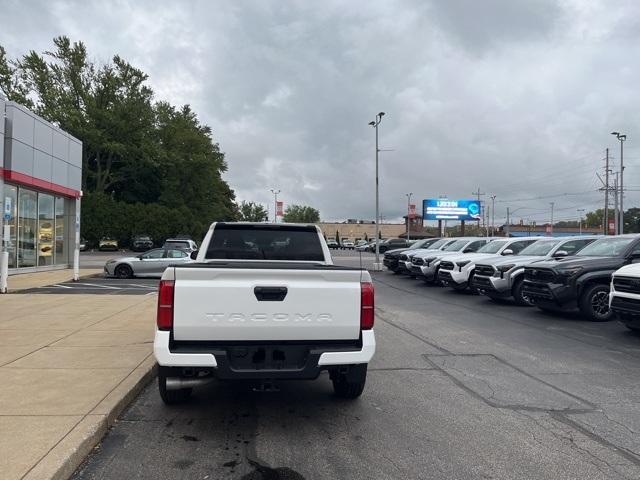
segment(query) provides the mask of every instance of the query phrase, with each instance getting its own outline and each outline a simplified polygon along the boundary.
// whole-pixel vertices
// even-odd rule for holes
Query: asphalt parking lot
[[[631,479],[640,478],[640,338],[617,322],[589,323],[574,315],[552,315],[506,303],[496,304],[485,298],[429,286],[384,271],[375,275],[377,352],[369,368],[366,390],[360,399],[350,402],[335,399],[327,376],[311,382],[281,383],[279,392],[257,392],[242,384],[213,383],[196,391],[191,402],[173,408],[162,405],[154,382],[143,391],[72,478],[79,479],[106,479],[135,478],[242,479],[452,479],[566,479]],[[360,262],[357,253],[340,251],[334,255],[337,263]]]

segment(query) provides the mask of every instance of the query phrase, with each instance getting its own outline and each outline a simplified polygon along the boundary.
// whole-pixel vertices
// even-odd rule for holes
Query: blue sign
[[[459,200],[437,199],[425,199],[423,202],[423,220],[451,220],[460,221],[479,220],[481,217],[481,209],[480,202],[476,200]]]

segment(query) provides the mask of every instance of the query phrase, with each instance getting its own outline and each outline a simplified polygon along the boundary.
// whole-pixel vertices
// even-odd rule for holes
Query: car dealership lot
[[[123,478],[136,469],[139,478],[328,478],[638,478],[640,470],[640,419],[636,413],[640,395],[640,337],[617,322],[591,323],[571,314],[554,315],[432,286],[384,271],[375,275],[378,349],[370,366],[368,384],[361,399],[348,404],[332,397],[330,380],[324,376],[313,382],[281,383],[279,392],[254,392],[249,386],[214,383],[200,389],[191,401],[177,408],[162,405],[154,382],[135,401],[74,478]],[[332,253],[337,264],[360,265],[360,255],[347,251]],[[363,263],[372,263],[373,255],[363,254]]]

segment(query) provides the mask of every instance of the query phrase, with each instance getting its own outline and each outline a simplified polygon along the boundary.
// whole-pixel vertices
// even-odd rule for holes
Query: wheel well
[[[602,285],[608,287],[610,283],[610,279],[605,277],[598,277],[587,280],[580,284],[578,291],[578,297],[580,297],[584,291],[594,285]]]

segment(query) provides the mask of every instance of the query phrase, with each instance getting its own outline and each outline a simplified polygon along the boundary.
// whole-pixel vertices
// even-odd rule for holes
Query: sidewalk
[[[62,270],[47,271],[10,275],[8,279],[8,288],[9,292],[13,292],[17,291],[65,282],[73,279],[73,269],[60,269]],[[88,276],[102,273],[103,269],[80,268],[80,277]]]
[[[122,410],[152,377],[155,362],[152,355],[156,297],[150,296],[8,294],[0,296],[0,442],[0,476],[4,479],[62,479],[68,477],[97,443]]]

